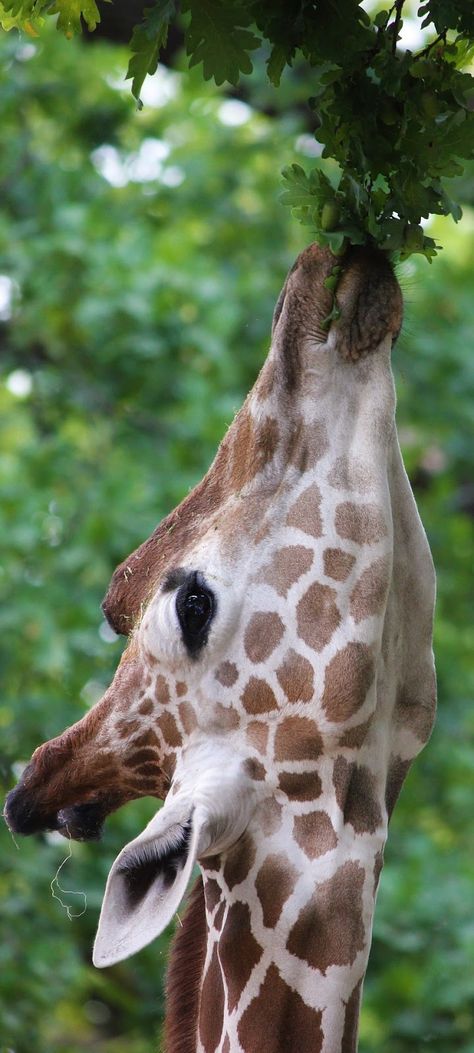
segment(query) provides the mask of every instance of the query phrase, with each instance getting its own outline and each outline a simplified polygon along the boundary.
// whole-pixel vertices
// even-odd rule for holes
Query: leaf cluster
[[[462,69],[474,47],[474,11],[471,0],[423,0],[417,11],[422,28],[433,25],[437,36],[417,54],[398,48],[406,0],[397,0],[389,10],[380,10],[372,19],[356,0],[299,0],[291,5],[281,0],[183,0],[179,8],[184,18],[185,43],[190,67],[201,64],[204,79],[236,86],[241,76],[252,72],[252,53],[264,47],[267,51],[267,76],[276,89],[285,70],[301,58],[310,66],[314,88],[309,101],[324,159],[333,159],[337,166],[330,179],[319,167],[308,173],[294,166],[284,170],[284,200],[302,223],[310,225],[314,236],[338,254],[346,245],[373,242],[386,251],[398,253],[402,259],[418,251],[431,260],[438,250],[434,240],[424,234],[423,221],[433,214],[450,215],[458,222],[462,211],[450,197],[443,180],[463,173],[463,161],[474,157],[474,78]],[[34,34],[47,14],[58,14],[58,27],[68,35],[78,31],[82,20],[93,30],[100,17],[95,0],[0,0],[0,20],[5,28],[17,25]],[[170,24],[178,15],[178,0],[154,0],[133,32],[128,73],[134,95],[140,104],[140,91],[146,75],[155,72]]]

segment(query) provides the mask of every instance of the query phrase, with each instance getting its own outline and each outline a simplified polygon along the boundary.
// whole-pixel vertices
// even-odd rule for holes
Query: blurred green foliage
[[[451,215],[457,223],[463,210],[449,195],[446,180],[464,174],[465,161],[474,160],[474,79],[469,71],[474,51],[474,13],[471,0],[400,0],[392,2],[339,0],[237,0],[150,0],[150,6],[135,10],[127,76],[132,80],[131,90],[141,108],[141,89],[148,74],[154,74],[171,30],[182,34],[189,68],[199,66],[206,81],[237,86],[254,70],[254,55],[266,54],[268,82],[279,89],[283,71],[304,62],[308,106],[314,111],[313,122],[324,159],[330,160],[326,174],[319,164],[308,172],[298,163],[283,169],[285,190],[282,200],[291,207],[294,216],[312,229],[312,237],[338,255],[351,244],[373,244],[404,259],[421,252],[431,261],[440,246],[426,234],[422,221],[432,215]],[[0,0],[0,28],[21,28],[34,37],[41,35],[45,23],[53,16],[58,30],[70,38],[87,26],[90,33],[101,23],[101,12],[93,0]],[[404,21],[411,20],[418,28],[409,47],[404,40]],[[116,4],[117,21],[125,21],[130,16]]]
[[[2,201],[0,220],[0,567],[1,767],[6,790],[36,746],[82,716],[108,683],[122,650],[100,618],[100,601],[114,567],[201,476],[265,356],[274,301],[304,235],[278,203],[280,162],[295,163],[315,151],[295,108],[285,111],[284,102],[308,92],[298,79],[282,79],[281,108],[271,118],[203,83],[201,76],[159,70],[144,95],[145,109],[138,115],[120,78],[125,56],[114,48],[81,45],[47,32],[37,44],[9,35],[0,44],[0,181]],[[411,262],[400,276],[407,302],[406,327],[395,354],[399,396],[399,421],[405,456],[437,564],[439,584],[436,642],[441,712],[433,739],[413,769],[395,813],[383,874],[361,1026],[361,1053],[415,1053],[425,1048],[441,1053],[474,1053],[474,832],[473,659],[469,649],[474,492],[472,478],[474,375],[473,220],[468,210],[459,231],[443,230],[445,253],[433,268]],[[101,845],[76,845],[59,878],[64,887],[87,892],[87,912],[71,922],[51,894],[50,883],[68,848],[53,835],[15,842],[1,829],[0,878],[3,936],[0,948],[0,1050],[18,1053],[143,1053],[159,1045],[167,935],[128,962],[101,973],[90,966],[90,951],[106,875],[115,854],[148,820],[157,802],[132,804],[110,819]],[[256,69],[251,91],[261,102],[263,78]],[[63,895],[74,912],[80,900]]]

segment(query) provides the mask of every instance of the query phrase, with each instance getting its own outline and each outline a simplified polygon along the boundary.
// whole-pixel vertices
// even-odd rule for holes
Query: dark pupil
[[[202,629],[211,614],[212,606],[209,594],[203,591],[192,591],[186,598],[184,605],[184,614],[186,625],[186,629],[191,633],[197,633]]]

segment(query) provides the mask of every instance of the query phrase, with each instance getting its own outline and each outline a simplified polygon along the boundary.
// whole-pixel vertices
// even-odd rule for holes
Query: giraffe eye
[[[176,608],[185,646],[192,657],[196,657],[198,653],[207,641],[210,624],[214,615],[216,606],[214,596],[204,583],[199,572],[194,572],[179,589],[176,598]]]

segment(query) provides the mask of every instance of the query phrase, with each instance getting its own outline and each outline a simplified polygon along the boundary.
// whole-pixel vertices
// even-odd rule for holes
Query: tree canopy
[[[189,68],[200,67],[205,80],[236,85],[253,70],[253,57],[264,49],[268,81],[278,90],[284,70],[302,63],[310,70],[311,95],[307,99],[327,166],[309,170],[296,163],[284,169],[284,201],[302,223],[310,227],[316,240],[340,254],[347,245],[371,242],[403,259],[418,251],[431,260],[437,251],[436,240],[425,233],[422,222],[432,214],[451,215],[456,222],[462,215],[460,205],[452,198],[449,181],[464,172],[464,162],[474,157],[474,79],[466,68],[474,54],[474,10],[471,0],[421,0],[416,11],[420,29],[428,32],[419,48],[399,47],[408,0],[396,0],[391,6],[375,4],[371,14],[356,0],[303,0],[290,4],[284,0],[180,0],[158,0],[144,9],[131,37],[128,75],[138,102],[146,75],[155,72],[171,23],[181,20]],[[68,37],[81,31],[83,22],[93,32],[101,18],[99,6],[92,0],[0,0],[0,21],[5,29],[19,27],[34,35],[40,32],[46,16],[55,15],[58,28]]]

